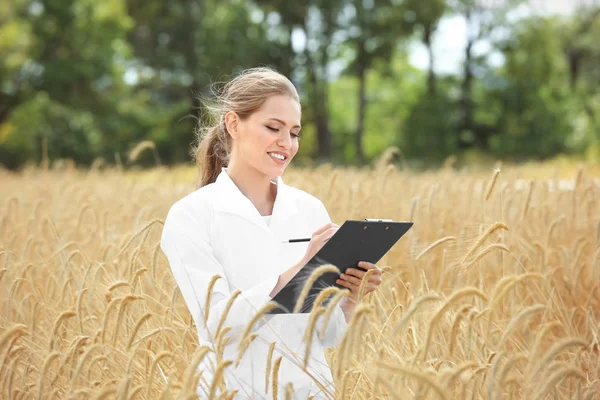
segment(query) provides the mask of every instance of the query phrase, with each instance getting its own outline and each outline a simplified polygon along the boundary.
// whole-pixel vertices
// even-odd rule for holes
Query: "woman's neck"
[[[228,175],[241,192],[253,203],[261,215],[271,215],[274,203],[277,193],[277,185],[273,185],[269,176],[263,174],[251,167],[239,165],[234,162],[230,162],[226,169]]]

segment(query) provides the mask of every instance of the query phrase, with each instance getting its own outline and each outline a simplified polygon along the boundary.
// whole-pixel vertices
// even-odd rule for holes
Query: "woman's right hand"
[[[306,253],[299,263],[289,268],[281,274],[275,287],[270,294],[271,299],[300,271],[324,245],[340,227],[334,223],[329,223],[316,230],[312,235]]]
[[[329,223],[317,229],[312,235],[306,252],[302,260],[301,265],[303,266],[311,260],[312,258],[325,244],[335,233],[339,229],[339,225],[333,223]]]

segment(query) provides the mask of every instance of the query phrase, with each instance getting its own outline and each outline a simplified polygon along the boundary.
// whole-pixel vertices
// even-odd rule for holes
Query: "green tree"
[[[504,52],[506,61],[501,74],[505,81],[505,86],[497,92],[502,105],[498,121],[498,134],[491,143],[492,151],[501,156],[510,156],[514,158],[524,158],[529,156],[548,157],[566,150],[567,139],[573,130],[573,104],[568,85],[568,68],[562,53],[562,45],[558,31],[560,24],[554,19],[537,17],[521,21],[515,26],[514,35],[505,43]]]
[[[600,16],[600,4],[582,6],[578,8],[572,17],[565,20],[560,29],[562,35],[564,53],[568,63],[570,91],[577,99],[583,111],[583,119],[587,121],[585,135],[595,142],[596,146],[600,146],[600,90],[600,72],[598,68],[600,64]]]
[[[345,72],[354,76],[358,79],[357,104],[357,122],[354,136],[355,156],[355,161],[361,165],[365,160],[363,138],[365,130],[365,122],[368,104],[367,97],[367,74],[376,62],[389,62],[403,34],[401,27],[401,16],[399,10],[394,5],[394,1],[388,0],[377,0],[371,1],[353,0],[349,2],[347,14],[351,15],[344,26],[347,37],[346,43],[354,55]]]
[[[7,24],[1,24],[0,47],[9,57],[3,57],[0,63],[0,85],[2,89],[0,96],[0,154],[4,164],[14,168],[28,159],[39,159],[39,144],[43,136],[47,138],[49,154],[54,158],[68,157],[80,162],[89,162],[93,154],[97,153],[102,141],[95,110],[104,107],[111,102],[109,93],[119,86],[120,75],[115,60],[124,60],[129,50],[124,36],[131,25],[122,0],[112,0],[101,2],[89,0],[17,0],[16,2],[0,0],[0,18],[5,19]]]
[[[448,6],[445,0],[432,0],[428,1],[416,0],[406,0],[402,2],[402,10],[404,15],[403,22],[405,29],[409,32],[419,32],[423,43],[426,47],[428,52],[429,64],[427,82],[427,89],[430,96],[436,95],[436,79],[434,67],[435,63],[433,48],[433,36],[437,29],[438,24],[443,15],[447,12]]]
[[[463,75],[461,84],[460,113],[460,121],[457,127],[458,141],[458,146],[461,150],[473,147],[485,151],[489,151],[489,141],[494,129],[489,125],[476,120],[477,108],[474,99],[474,89],[476,81],[476,69],[485,68],[487,53],[476,57],[473,53],[474,46],[483,41],[490,41],[494,33],[500,30],[506,29],[510,26],[507,17],[508,12],[522,2],[521,0],[501,0],[491,2],[487,0],[448,0],[450,6],[453,11],[464,17],[467,28],[467,41],[464,52]]]

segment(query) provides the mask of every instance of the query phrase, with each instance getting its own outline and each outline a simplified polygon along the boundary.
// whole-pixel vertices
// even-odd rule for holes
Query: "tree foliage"
[[[189,162],[195,124],[206,117],[199,96],[211,96],[215,88],[245,68],[270,65],[292,79],[301,94],[303,106],[303,138],[299,158],[354,163],[369,162],[391,144],[400,146],[405,157],[426,164],[438,164],[450,155],[474,149],[492,156],[517,159],[550,157],[563,152],[582,153],[589,148],[600,149],[600,8],[597,2],[588,2],[570,14],[554,16],[531,15],[510,20],[511,11],[520,10],[526,0],[487,1],[483,0],[311,0],[296,3],[279,0],[143,0],[0,0],[0,164],[15,169],[29,162],[40,163],[44,142],[51,159],[68,158],[87,166],[99,157],[114,163],[142,140],[153,140],[163,163]],[[439,74],[436,66],[445,61],[434,47],[444,18],[461,18],[467,28],[462,70],[455,74]],[[424,71],[409,65],[407,48],[421,42],[429,56],[429,65]],[[153,163],[153,156],[139,162]]]

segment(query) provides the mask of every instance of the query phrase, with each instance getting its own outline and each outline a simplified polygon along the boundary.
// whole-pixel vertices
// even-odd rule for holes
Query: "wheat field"
[[[385,270],[382,285],[360,305],[341,344],[326,354],[336,381],[337,393],[329,393],[330,399],[595,399],[600,391],[599,323],[600,311],[600,183],[592,167],[582,167],[565,176],[539,176],[522,167],[501,167],[494,170],[466,171],[446,167],[435,172],[417,173],[387,164],[385,159],[370,169],[336,168],[326,165],[305,169],[289,169],[284,176],[286,183],[308,191],[323,200],[334,222],[341,223],[346,219],[383,218],[415,221],[410,232],[377,264]],[[162,223],[171,204],[194,189],[195,170],[185,167],[138,172],[96,167],[85,171],[58,164],[49,168],[29,168],[18,174],[0,171],[0,399],[157,399],[192,398],[199,378],[196,367],[206,349],[198,348],[196,330],[159,246]],[[230,392],[218,380],[211,383],[217,398],[242,398]],[[231,365],[223,360],[222,369]]]

